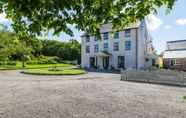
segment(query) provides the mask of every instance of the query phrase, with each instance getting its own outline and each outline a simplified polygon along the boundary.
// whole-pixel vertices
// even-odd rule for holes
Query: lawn
[[[17,62],[17,64],[15,65],[0,65],[0,70],[9,70],[24,69],[32,69],[43,68],[58,67],[70,67],[74,65],[69,64],[65,64],[61,63],[57,64],[42,64],[28,65],[27,63],[25,68],[22,67],[22,63],[21,62]]]
[[[85,70],[81,69],[70,69],[58,70],[54,71],[56,70],[50,70],[47,68],[43,68],[41,69],[30,69],[22,71],[22,73],[28,74],[39,75],[75,75],[84,74],[87,72]]]

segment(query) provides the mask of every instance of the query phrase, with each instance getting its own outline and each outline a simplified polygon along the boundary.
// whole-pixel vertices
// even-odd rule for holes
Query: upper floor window
[[[119,32],[115,32],[114,35],[114,39],[119,39]]]
[[[97,43],[95,46],[94,44],[94,51],[95,53],[99,52],[99,47]]]
[[[109,33],[107,32],[105,33],[103,33],[103,38],[104,40],[108,40],[109,38]]]
[[[119,49],[119,43],[118,42],[114,42],[114,51],[118,51]]]
[[[125,50],[131,50],[131,41],[125,41]]]
[[[86,53],[90,53],[90,46],[86,46]]]
[[[126,30],[125,31],[125,37],[130,37],[131,35],[131,31],[132,30],[128,29]]]
[[[86,36],[86,42],[90,42],[90,36]]]
[[[98,37],[96,35],[94,38],[94,41],[98,41]]]
[[[108,49],[108,43],[104,43],[104,50],[107,51]]]

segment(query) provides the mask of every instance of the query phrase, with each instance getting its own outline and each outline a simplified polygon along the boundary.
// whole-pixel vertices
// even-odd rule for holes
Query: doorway
[[[97,68],[97,61],[98,61],[97,57],[90,57],[90,68]]]
[[[94,68],[95,66],[95,58],[94,57],[90,57],[90,68]]]
[[[104,69],[108,69],[109,67],[109,57],[103,57],[103,67]]]

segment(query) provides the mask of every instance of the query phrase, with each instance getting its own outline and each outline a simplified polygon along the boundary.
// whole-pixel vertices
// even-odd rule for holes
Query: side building
[[[175,41],[168,41],[167,44],[167,48],[163,55],[163,59],[164,67],[168,69],[175,69],[179,70],[186,71],[186,40],[179,40]]]
[[[97,39],[96,37],[85,34],[82,36],[81,59],[81,65],[83,68],[87,68],[108,69],[121,69],[119,68],[127,69],[131,68],[136,69],[146,69],[150,67],[155,64],[155,57],[154,49],[152,45],[152,39],[149,34],[145,21],[144,21],[131,26],[119,31],[116,31],[112,29],[112,24],[107,24],[103,25],[100,29],[101,37],[101,39]]]

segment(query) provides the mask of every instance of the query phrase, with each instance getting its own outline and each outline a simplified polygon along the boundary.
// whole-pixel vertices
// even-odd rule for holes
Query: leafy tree
[[[15,49],[16,49],[15,47],[19,42],[17,39],[15,34],[14,33],[6,32],[0,32],[0,43],[1,41],[0,46],[0,60],[8,60],[11,56],[11,55],[15,53]]]
[[[15,50],[14,57],[16,55],[21,62],[22,60],[22,67],[25,67],[25,62],[30,59],[30,57],[32,54],[31,53],[33,49],[33,48],[27,46],[26,42],[19,42],[21,43],[17,43],[19,44],[15,46]]]
[[[34,41],[37,40],[37,39],[27,39],[29,40],[24,39],[24,40],[20,38],[17,38],[17,34],[13,32],[0,32],[0,59],[1,61],[10,60],[20,60],[24,62],[27,59],[24,57],[28,57],[32,55],[32,53],[37,51],[37,48],[41,48],[38,45],[40,44],[36,41],[35,43]],[[33,41],[32,40],[33,40],[35,40]],[[23,65],[24,67],[24,64]]]
[[[78,60],[79,63],[80,61],[80,57],[81,53],[80,48],[81,50],[80,44],[79,42],[75,40],[71,40],[68,42],[62,42],[55,40],[43,40],[43,44],[42,53],[44,56],[55,56],[59,57],[64,60],[70,60],[70,61],[74,60]]]
[[[17,33],[23,31],[29,34],[39,34],[43,31],[51,29],[54,30],[54,34],[59,34],[61,31],[71,35],[74,35],[68,26],[69,24],[74,25],[79,29],[88,32],[92,34],[99,34],[99,29],[102,24],[110,22],[113,23],[114,28],[121,28],[138,21],[144,19],[144,17],[153,12],[157,12],[157,9],[162,6],[165,6],[169,11],[173,6],[176,0],[67,0],[9,0],[0,0],[0,8],[1,12],[5,12],[8,18],[12,19],[13,23],[13,27]]]

